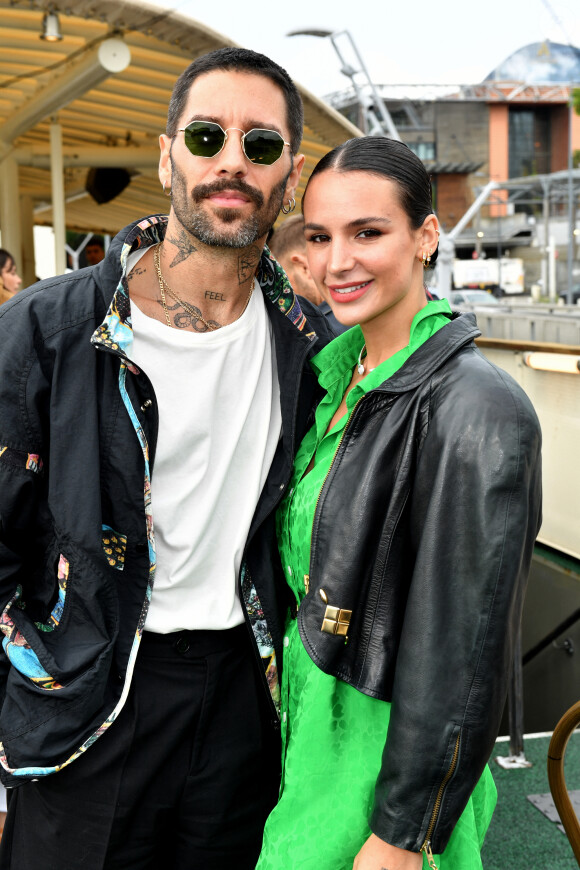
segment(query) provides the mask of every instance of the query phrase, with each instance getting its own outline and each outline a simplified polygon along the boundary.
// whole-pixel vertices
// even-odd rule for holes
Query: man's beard
[[[282,206],[284,193],[290,172],[273,189],[266,203],[261,192],[252,187],[241,179],[221,179],[209,184],[196,186],[189,197],[185,177],[171,158],[172,172],[172,206],[176,217],[185,230],[204,244],[209,246],[241,249],[252,245],[259,239],[267,235],[274,223]],[[240,222],[240,209],[220,208],[219,216],[208,213],[200,204],[212,194],[223,190],[239,191],[247,196],[256,206],[256,212]],[[228,225],[238,221],[238,226],[227,229]]]

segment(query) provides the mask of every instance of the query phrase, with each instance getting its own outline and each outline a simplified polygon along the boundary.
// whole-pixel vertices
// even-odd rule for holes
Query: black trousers
[[[84,755],[58,773],[9,791],[8,812],[0,850],[0,870],[181,870],[253,870],[259,854],[264,823],[277,798],[280,765],[279,740],[258,674],[246,626],[224,631],[181,632],[170,635],[144,634],[129,696],[116,722]]]

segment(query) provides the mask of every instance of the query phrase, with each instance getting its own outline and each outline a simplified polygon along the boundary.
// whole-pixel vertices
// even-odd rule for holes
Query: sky
[[[350,82],[339,70],[340,65],[330,40],[306,36],[285,36],[290,30],[321,29],[335,32],[348,29],[375,84],[473,84],[481,81],[502,61],[519,48],[545,39],[580,46],[580,19],[578,0],[445,0],[398,0],[394,3],[383,0],[273,0],[254,4],[246,0],[205,0],[150,0],[156,5],[172,9],[195,20],[246,47],[263,52],[285,67],[293,78],[319,97],[349,86]],[[341,37],[341,45],[348,47],[345,37]]]

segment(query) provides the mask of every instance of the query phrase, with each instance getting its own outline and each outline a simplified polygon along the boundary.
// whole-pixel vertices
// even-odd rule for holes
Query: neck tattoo
[[[165,280],[161,271],[160,260],[160,248],[162,243],[160,242],[154,246],[154,265],[158,280],[162,305],[164,312],[167,325],[171,327],[168,306],[166,300],[166,293],[173,298],[187,313],[192,319],[192,323],[197,322],[201,322],[207,331],[214,331],[223,325],[213,321],[207,321],[202,315],[200,310],[195,306],[181,299],[172,289]],[[252,280],[248,295],[242,311],[232,322],[241,318],[248,306],[253,291],[254,283]],[[222,294],[210,294],[209,298],[219,298]],[[209,291],[206,291],[206,298]]]

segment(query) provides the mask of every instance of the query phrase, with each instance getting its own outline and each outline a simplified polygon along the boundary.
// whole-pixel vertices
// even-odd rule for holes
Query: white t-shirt
[[[248,307],[238,320],[215,331],[203,333],[175,329],[146,315],[132,302],[133,345],[130,357],[152,382],[159,408],[159,430],[151,483],[151,497],[157,564],[152,597],[144,629],[163,634],[184,629],[228,629],[244,622],[237,591],[237,579],[249,527],[281,434],[280,398],[275,353],[264,299],[257,280]]]

